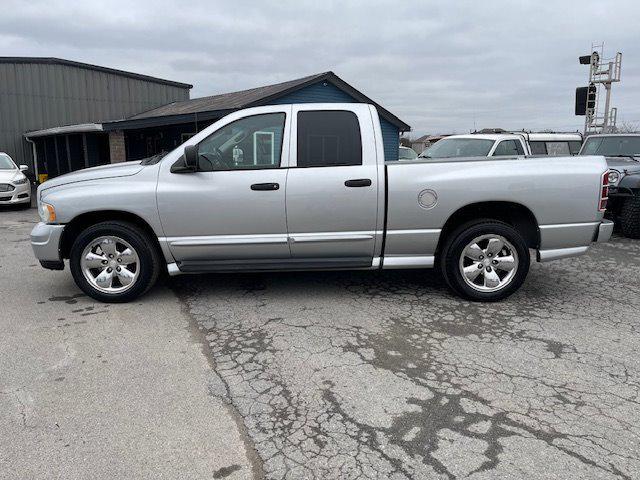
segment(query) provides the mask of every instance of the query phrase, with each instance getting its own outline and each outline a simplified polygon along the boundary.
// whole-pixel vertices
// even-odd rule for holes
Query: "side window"
[[[285,113],[272,113],[252,116],[240,119],[225,126],[208,137],[198,145],[199,161],[199,170],[204,171],[217,171],[251,169],[278,168],[280,164],[285,120]]]
[[[530,145],[531,153],[534,155],[546,155],[547,153],[546,146],[545,142],[541,141],[533,141],[529,143]]]
[[[362,165],[362,150],[360,129],[357,116],[353,112],[343,111],[300,111],[297,117],[297,167],[313,167]]]
[[[521,146],[518,141],[512,140],[504,140],[499,143],[494,152],[491,156],[504,156],[509,155],[513,156],[518,155],[522,155],[523,151]]]
[[[546,146],[548,154],[552,156],[565,155],[569,155],[570,153],[569,147],[569,143],[565,141],[566,142],[546,142]]]

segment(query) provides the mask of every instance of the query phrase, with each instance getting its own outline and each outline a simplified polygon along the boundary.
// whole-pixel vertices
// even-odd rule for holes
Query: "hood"
[[[0,183],[6,183],[23,178],[25,176],[17,169],[12,169],[10,170],[0,170]]]
[[[620,172],[626,171],[630,172],[640,172],[640,161],[631,159],[630,157],[606,157],[607,163],[609,168],[614,169]]]
[[[145,167],[141,165],[139,161],[135,162],[126,162],[88,168],[65,174],[46,181],[41,186],[42,191],[55,187],[72,183],[87,181],[110,178],[123,177],[134,175],[139,172]]]

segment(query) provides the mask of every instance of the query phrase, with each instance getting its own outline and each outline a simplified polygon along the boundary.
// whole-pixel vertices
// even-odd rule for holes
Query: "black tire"
[[[634,239],[640,239],[640,196],[634,196],[625,199],[621,207],[618,217],[623,236]]]
[[[516,229],[505,223],[495,220],[485,219],[472,221],[461,225],[447,237],[439,257],[440,268],[447,284],[458,295],[471,301],[491,302],[505,299],[519,289],[527,275],[530,263],[530,256],[528,247],[523,237]],[[470,286],[464,278],[460,268],[460,260],[464,250],[474,239],[486,235],[494,235],[501,236],[509,242],[517,254],[516,270],[509,281],[500,289],[492,291],[481,291]],[[499,274],[505,274],[501,270]]]
[[[96,224],[87,228],[79,234],[72,246],[70,256],[70,269],[75,282],[81,290],[89,296],[99,301],[109,303],[122,303],[131,301],[147,292],[156,282],[162,268],[161,257],[153,240],[141,229],[130,223],[118,221],[109,221]],[[137,253],[139,261],[139,272],[137,278],[129,289],[119,293],[106,293],[95,288],[84,276],[81,265],[81,258],[84,250],[92,241],[103,236],[116,236],[129,243]]]

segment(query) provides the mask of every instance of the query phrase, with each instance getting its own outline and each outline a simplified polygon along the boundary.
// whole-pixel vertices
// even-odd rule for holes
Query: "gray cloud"
[[[193,83],[192,96],[209,95],[282,81],[330,69],[412,125],[415,133],[465,132],[475,127],[581,129],[583,118],[573,116],[573,89],[586,83],[587,68],[578,64],[577,56],[589,53],[590,42],[605,40],[608,53],[623,51],[623,82],[614,87],[613,100],[622,121],[640,124],[640,95],[636,86],[640,77],[640,35],[637,28],[640,8],[638,1],[593,2],[581,0],[558,2],[524,1],[381,2],[371,1],[333,2],[165,1],[111,2],[23,2],[2,0],[0,22],[0,55],[57,56]]]

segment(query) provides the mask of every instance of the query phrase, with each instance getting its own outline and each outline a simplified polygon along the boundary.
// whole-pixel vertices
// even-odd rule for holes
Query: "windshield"
[[[420,157],[427,158],[442,158],[459,157],[482,156],[487,156],[494,143],[494,140],[462,138],[446,138],[440,140],[436,143],[426,149],[421,153]]]
[[[16,169],[16,166],[8,155],[1,153],[0,154],[0,170],[11,170]]]
[[[399,150],[399,159],[402,160],[409,160],[414,159],[417,157],[417,153],[412,149],[407,147],[400,147]]]
[[[579,155],[593,155],[616,156],[640,156],[640,136],[609,136],[605,137],[588,137]]]

